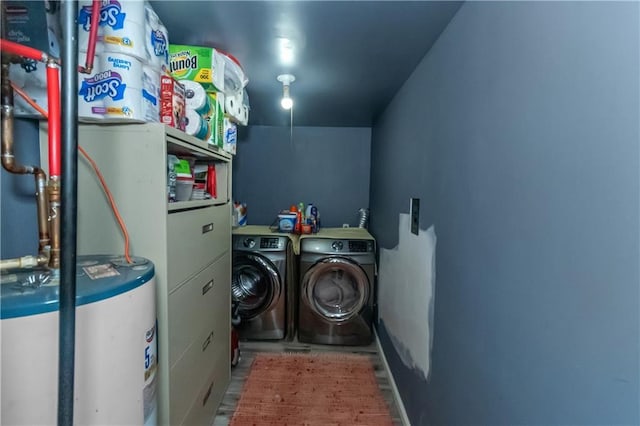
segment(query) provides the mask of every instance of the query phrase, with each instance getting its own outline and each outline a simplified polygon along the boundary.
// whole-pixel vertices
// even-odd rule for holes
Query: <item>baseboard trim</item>
[[[395,402],[396,403],[403,426],[411,426],[410,422],[394,378],[387,360],[376,330],[374,328],[375,339],[378,352],[383,364],[385,370],[388,376]]]

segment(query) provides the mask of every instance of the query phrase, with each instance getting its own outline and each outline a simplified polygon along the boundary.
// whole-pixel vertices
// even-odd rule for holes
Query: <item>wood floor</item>
[[[375,342],[368,346],[356,347],[317,345],[301,343],[295,341],[261,342],[240,342],[241,359],[238,365],[232,369],[231,382],[214,419],[213,426],[224,426],[228,425],[236,407],[244,382],[248,375],[252,362],[257,352],[295,352],[304,353],[327,352],[343,352],[361,354],[369,356],[373,364],[381,392],[388,406],[395,425],[402,425],[389,380]]]

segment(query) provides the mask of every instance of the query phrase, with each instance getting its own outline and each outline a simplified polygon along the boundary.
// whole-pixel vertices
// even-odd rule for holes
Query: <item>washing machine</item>
[[[367,232],[362,239],[313,237],[300,239],[300,278],[298,317],[298,339],[302,342],[336,345],[367,345],[373,341],[372,325],[374,304],[375,257],[375,241]]]
[[[232,292],[233,303],[241,322],[235,326],[241,340],[272,340],[283,339],[287,333],[286,296],[287,268],[287,261],[291,251],[290,239],[285,236],[259,235],[233,235]]]

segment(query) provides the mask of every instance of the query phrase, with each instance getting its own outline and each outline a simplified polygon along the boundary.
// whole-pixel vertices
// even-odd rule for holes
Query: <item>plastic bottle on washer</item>
[[[312,215],[312,211],[313,205],[312,203],[308,203],[306,208],[305,215],[305,222],[309,224],[311,223]]]

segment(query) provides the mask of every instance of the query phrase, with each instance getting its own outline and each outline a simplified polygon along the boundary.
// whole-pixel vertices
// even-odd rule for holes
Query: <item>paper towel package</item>
[[[185,87],[185,101],[187,109],[191,109],[203,116],[209,116],[212,112],[213,104],[210,97],[203,87],[200,83],[188,80],[178,80]]]
[[[169,44],[169,64],[171,75],[178,80],[190,80],[202,84],[206,91],[210,92],[217,91],[224,91],[224,61],[220,54],[214,49],[209,47]]]
[[[185,133],[193,136],[199,139],[206,141],[210,138],[211,129],[207,120],[195,110],[188,108],[187,107],[185,115]]]
[[[232,95],[226,95],[225,100],[224,109],[226,114],[231,120],[240,125],[248,125],[248,106],[244,105],[243,102],[244,96],[243,91],[241,91]]]
[[[161,75],[161,80],[160,89],[161,93],[160,98],[160,106],[161,122],[170,126],[185,131],[185,91],[183,86],[171,76],[165,75]]]

